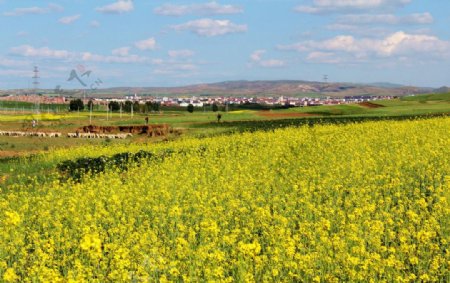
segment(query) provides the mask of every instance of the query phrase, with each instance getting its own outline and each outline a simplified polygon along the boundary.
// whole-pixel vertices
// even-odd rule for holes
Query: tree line
[[[133,112],[140,113],[159,112],[161,108],[161,104],[157,102],[152,102],[148,101],[141,105],[138,101],[133,102],[128,100],[124,102],[110,101],[107,106],[109,111],[114,112],[120,112],[120,111],[129,113]],[[86,108],[88,110],[93,108],[93,101],[89,100],[86,107],[81,99],[75,99],[70,101],[69,107],[69,111],[82,111]],[[215,102],[211,105],[213,113],[219,111],[219,107]],[[186,109],[190,113],[194,112],[194,104],[189,104]]]
[[[137,101],[133,102],[128,100],[123,103],[116,101],[110,101],[107,106],[109,111],[116,112],[139,112],[141,113],[156,112],[160,111],[160,103],[147,101],[145,104],[141,104]],[[93,101],[89,100],[85,108],[84,102],[80,99],[70,100],[69,107],[69,111],[83,111],[86,107],[88,111],[89,109],[93,108]]]

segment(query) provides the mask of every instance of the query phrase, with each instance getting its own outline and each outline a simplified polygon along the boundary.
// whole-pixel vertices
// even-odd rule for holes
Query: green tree
[[[148,102],[145,102],[145,113],[147,113],[151,111],[152,109],[152,104],[154,104],[150,101],[146,101]]]
[[[120,106],[119,102],[115,101],[110,101],[108,105],[110,111],[116,112],[120,110]]]
[[[84,109],[84,104],[82,100],[80,99],[74,99],[76,100],[71,100],[69,106],[69,111],[80,111]]]
[[[155,112],[159,112],[160,108],[160,103],[156,102],[155,101],[152,105],[152,110]]]
[[[123,111],[126,112],[131,112],[131,108],[133,104],[131,101],[127,100],[127,102],[126,100],[123,106]]]
[[[212,106],[212,110],[213,112],[217,112],[219,109],[219,108],[216,103],[213,103]]]
[[[140,111],[140,105],[138,101],[135,101],[133,104],[133,112],[136,113]]]
[[[190,104],[187,106],[187,110],[189,113],[193,113],[194,112],[194,108],[193,104]]]

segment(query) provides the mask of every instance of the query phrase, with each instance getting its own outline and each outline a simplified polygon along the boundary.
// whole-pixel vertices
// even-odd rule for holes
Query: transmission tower
[[[40,78],[39,74],[39,70],[38,66],[34,66],[33,74],[34,74],[32,78],[33,78],[33,91],[36,96],[38,94],[39,84],[40,84],[39,79]],[[39,112],[40,106],[40,101],[39,97],[37,97],[36,110],[36,112]]]
[[[34,94],[37,94],[37,91],[39,87],[40,82],[39,81],[40,76],[39,75],[39,71],[38,66],[34,66],[33,74],[34,72],[34,74],[32,78],[33,78],[33,90]]]
[[[324,75],[323,78],[324,83],[327,83],[328,81],[328,75]]]

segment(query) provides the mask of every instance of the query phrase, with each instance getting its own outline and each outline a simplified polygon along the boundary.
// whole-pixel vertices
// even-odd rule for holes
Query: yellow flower
[[[5,223],[7,225],[11,225],[15,226],[21,223],[21,218],[19,214],[13,211],[6,211],[5,214],[6,218]]]
[[[19,276],[17,275],[16,274],[13,268],[8,268],[3,275],[3,280],[5,280],[7,282],[15,282],[19,280]]]

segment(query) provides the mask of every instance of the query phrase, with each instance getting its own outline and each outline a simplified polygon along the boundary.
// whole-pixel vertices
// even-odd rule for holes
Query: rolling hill
[[[365,95],[383,95],[402,96],[410,94],[431,93],[437,90],[431,88],[427,88],[410,86],[404,86],[387,83],[361,84],[349,83],[332,83],[316,82],[297,80],[284,80],[270,81],[266,80],[256,81],[229,81],[205,84],[200,84],[176,87],[122,87],[106,88],[97,90],[91,95],[101,97],[115,97],[130,94],[158,96],[182,96],[201,95],[205,96],[209,95],[214,96],[306,96],[333,96],[337,97]],[[69,90],[65,96],[78,96],[82,95],[82,90]],[[43,90],[40,92],[51,93],[54,90]],[[27,90],[15,90],[15,92],[24,92]]]

